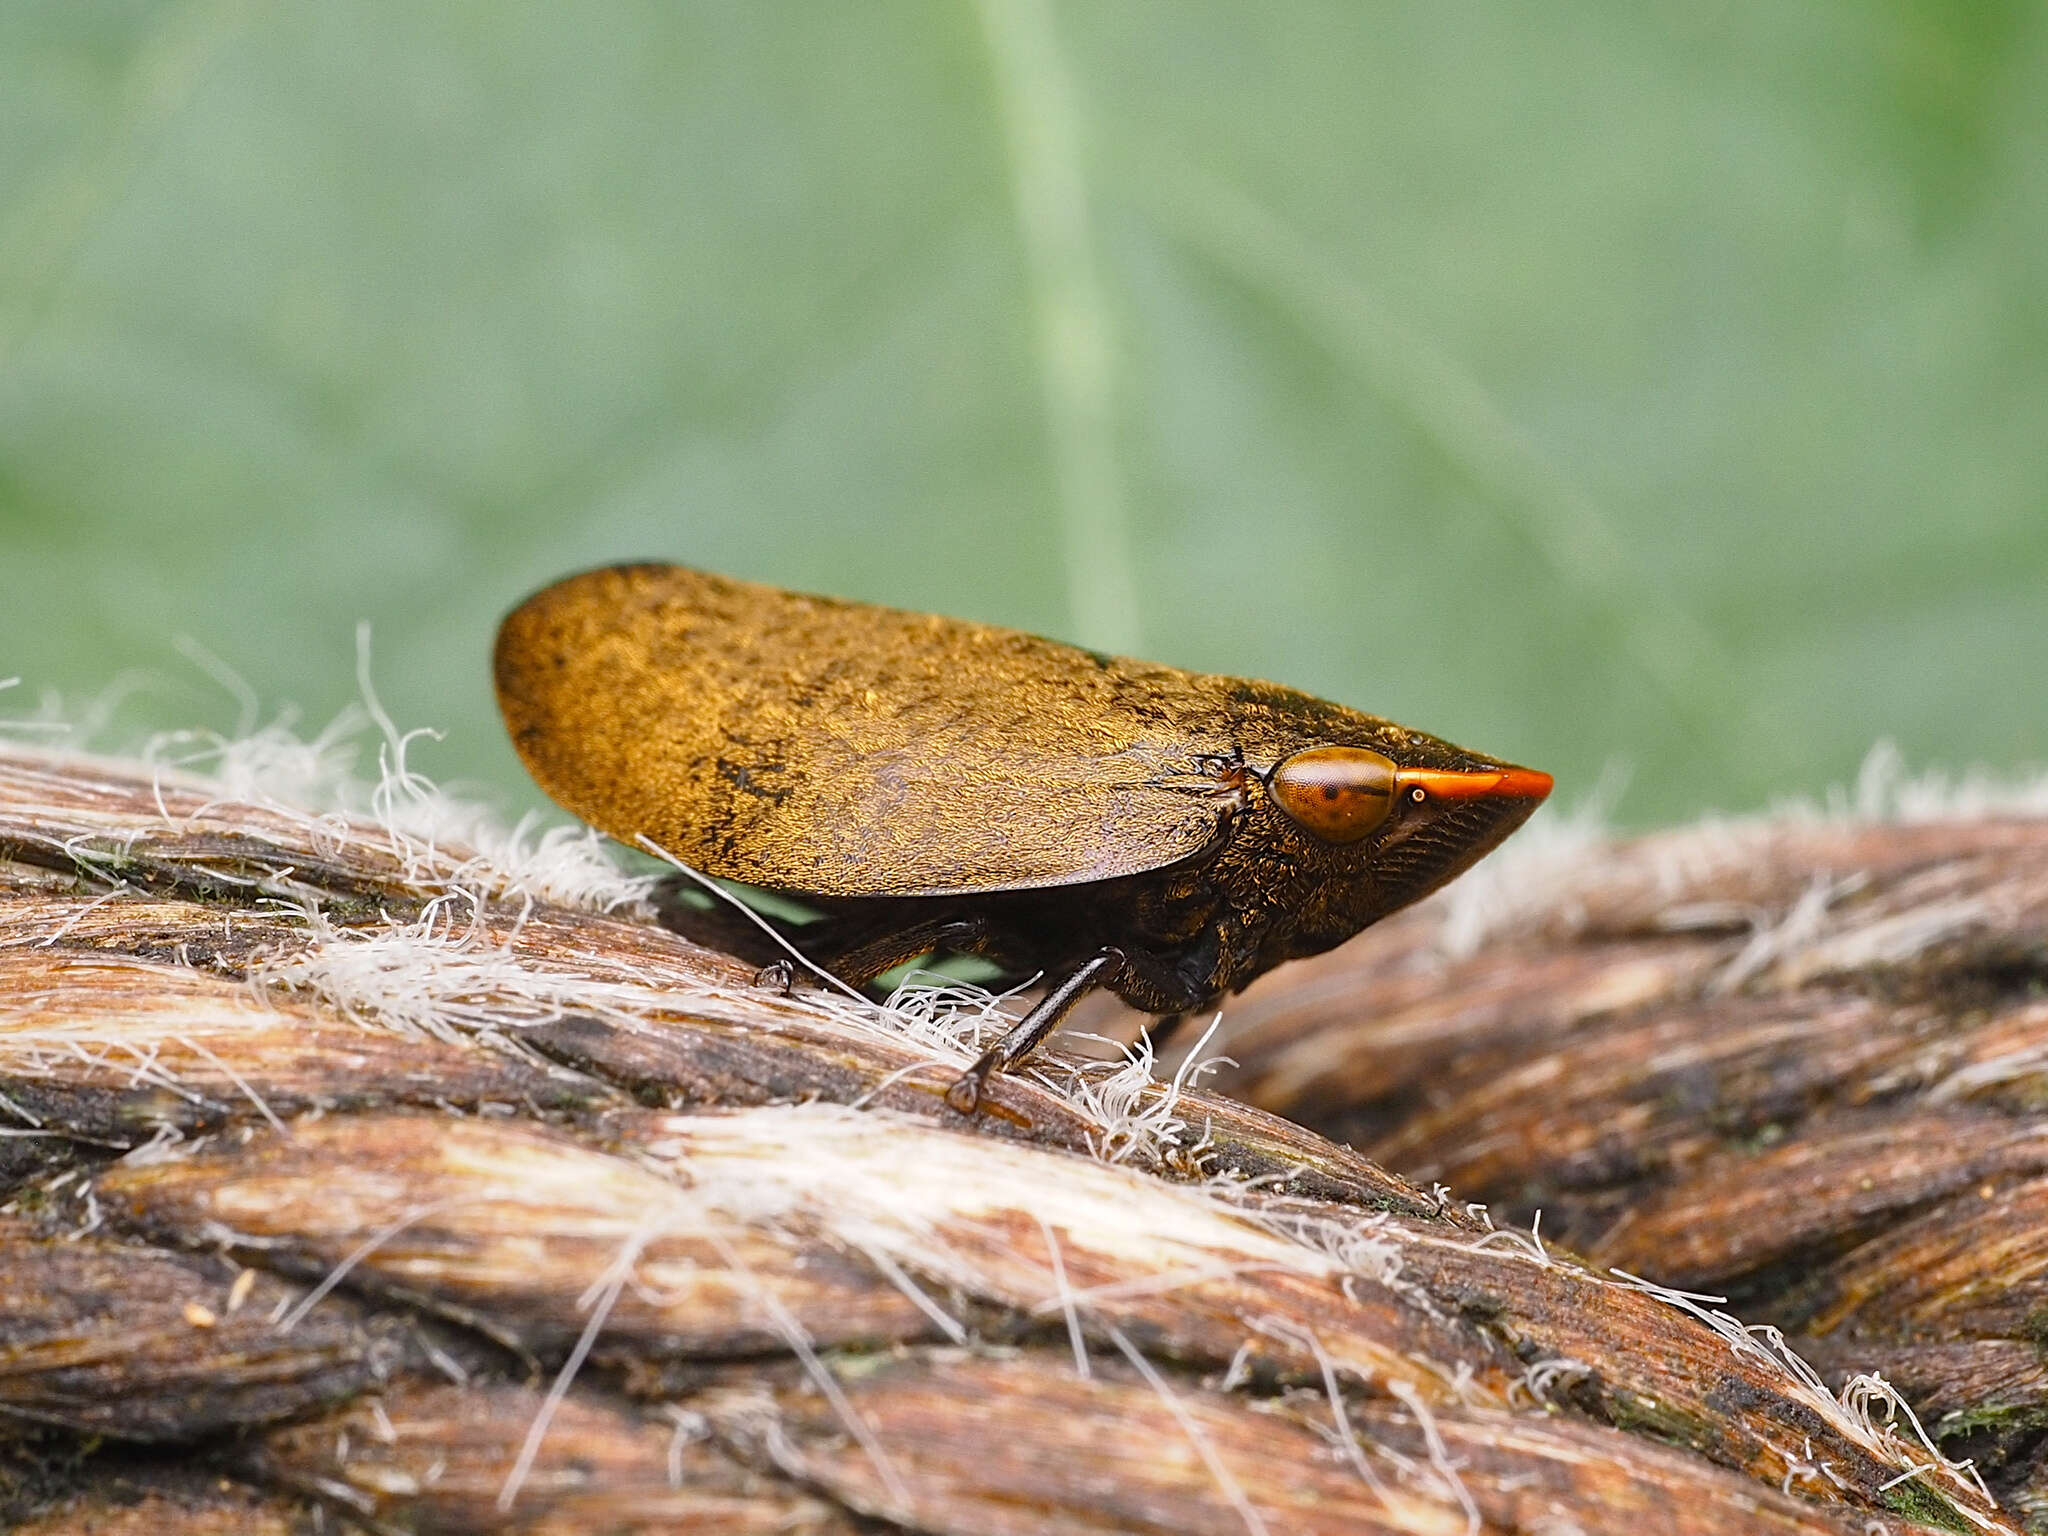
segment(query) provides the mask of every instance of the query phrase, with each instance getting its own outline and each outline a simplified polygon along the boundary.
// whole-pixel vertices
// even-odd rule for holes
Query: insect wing
[[[1143,873],[1199,854],[1218,838],[1234,789],[1201,765],[1231,749],[1226,724],[1190,673],[1100,656],[1010,630],[795,593],[669,566],[628,566],[583,573],[540,592],[506,618],[494,658],[499,700],[516,748],[537,781],[558,803],[624,842],[643,837],[707,872],[776,889],[830,896],[941,895],[1058,886]]]

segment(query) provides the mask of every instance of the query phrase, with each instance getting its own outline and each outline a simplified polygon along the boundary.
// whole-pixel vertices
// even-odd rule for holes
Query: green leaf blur
[[[182,635],[315,723],[354,697],[354,625],[373,620],[377,684],[398,719],[448,731],[423,766],[531,796],[496,726],[485,662],[496,618],[526,591],[571,569],[636,556],[1024,627],[1185,665],[1282,680],[1557,773],[1569,804],[1612,762],[1633,771],[1622,817],[1639,822],[1822,790],[1888,737],[1917,765],[2048,760],[2048,8],[1923,0],[1542,5],[1074,3],[506,5],[11,0],[0,16],[0,673],[84,699],[132,668],[151,674],[128,714],[157,727],[233,720],[233,701],[172,645]]]

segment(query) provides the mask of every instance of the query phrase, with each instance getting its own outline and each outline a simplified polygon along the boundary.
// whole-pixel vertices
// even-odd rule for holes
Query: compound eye
[[[1275,767],[1267,783],[1274,799],[1289,816],[1322,841],[1339,844],[1355,842],[1370,834],[1386,820],[1394,800],[1396,767],[1390,758],[1366,749],[1334,746],[1314,748],[1291,755]]]

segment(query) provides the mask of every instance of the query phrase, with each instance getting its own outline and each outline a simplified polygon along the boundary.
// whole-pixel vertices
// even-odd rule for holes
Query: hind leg
[[[899,965],[935,952],[974,953],[987,938],[986,924],[977,918],[932,916],[911,922],[883,919],[853,920],[828,918],[803,930],[806,952],[818,964],[853,987],[865,987],[878,976]]]
[[[800,923],[719,903],[707,908],[683,899],[689,888],[666,885],[656,892],[656,911],[662,924],[692,941],[736,957],[763,969],[790,966],[790,948],[853,988],[863,988],[896,965],[936,952],[975,953],[988,940],[987,924],[979,918],[929,912],[908,918],[902,911],[841,911]]]

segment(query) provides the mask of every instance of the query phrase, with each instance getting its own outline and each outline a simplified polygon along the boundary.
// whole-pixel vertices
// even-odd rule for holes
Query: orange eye
[[[1367,749],[1331,746],[1311,749],[1289,756],[1274,769],[1267,784],[1275,800],[1288,815],[1322,841],[1341,844],[1359,841],[1380,826],[1389,815],[1395,790],[1396,766],[1389,758]]]

